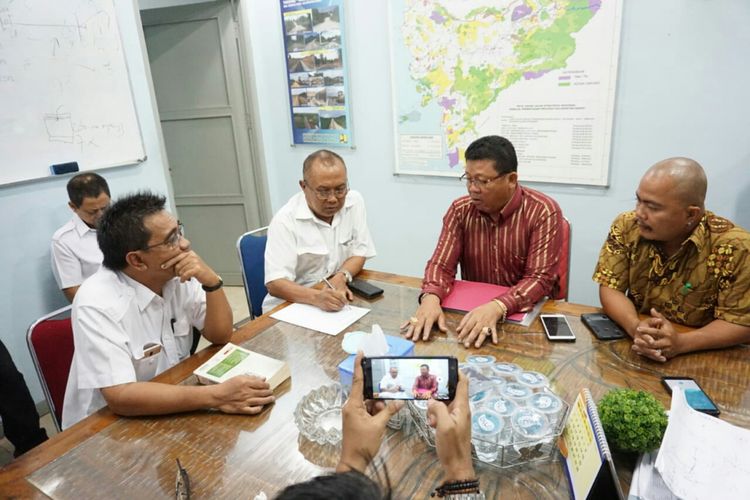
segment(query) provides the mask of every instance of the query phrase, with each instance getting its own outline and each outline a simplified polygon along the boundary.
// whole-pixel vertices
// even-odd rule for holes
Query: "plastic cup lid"
[[[549,393],[543,392],[541,393],[537,393],[532,396],[530,402],[531,406],[542,412],[549,413],[558,411],[563,406],[559,397]]]
[[[466,361],[471,364],[484,366],[487,365],[491,365],[495,363],[495,357],[490,355],[471,355],[466,358]]]
[[[491,399],[486,402],[486,405],[501,416],[508,416],[512,414],[517,407],[516,403],[509,399],[501,397],[497,397]]]
[[[512,425],[519,433],[525,437],[540,437],[548,433],[550,427],[549,422],[546,416],[540,412],[532,408],[520,408],[511,416]]]
[[[532,371],[525,371],[515,375],[517,376],[518,381],[522,383],[531,387],[542,387],[548,385],[548,381],[547,377],[542,374],[538,372]]]
[[[496,372],[504,374],[514,374],[522,371],[521,367],[517,364],[513,363],[500,362],[495,364],[493,368]]]
[[[520,398],[524,398],[528,397],[531,393],[530,389],[527,387],[518,383],[510,383],[501,388],[501,394],[504,396],[517,399]]]
[[[485,410],[477,410],[472,415],[472,431],[474,434],[485,435],[493,435],[501,432],[504,426],[504,423],[501,417],[493,411]]]

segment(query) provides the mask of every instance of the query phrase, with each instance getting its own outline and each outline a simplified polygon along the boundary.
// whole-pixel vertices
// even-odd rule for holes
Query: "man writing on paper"
[[[346,285],[361,271],[366,259],[375,256],[375,249],[367,226],[365,205],[362,197],[357,191],[349,190],[346,167],[341,157],[332,151],[320,150],[308,155],[303,164],[303,179],[299,183],[301,191],[292,197],[276,214],[269,225],[265,259],[265,279],[268,292],[263,304],[263,311],[268,312],[283,301],[311,304],[327,311],[339,311],[354,297]],[[314,290],[311,285],[321,282],[326,277],[331,285]]]
[[[406,398],[407,396],[404,389],[404,385],[400,379],[398,366],[392,365],[389,370],[389,373],[384,375],[381,379],[379,386],[380,393],[386,393],[384,395],[390,398]]]
[[[442,332],[447,331],[441,301],[450,293],[459,263],[464,280],[496,284],[510,287],[508,292],[468,312],[457,328],[458,339],[467,347],[480,347],[488,335],[497,344],[496,325],[509,314],[529,310],[543,297],[550,294],[557,281],[558,260],[562,249],[561,227],[562,221],[561,210],[555,201],[539,192],[518,184],[517,159],[513,145],[504,137],[488,136],[474,141],[465,151],[466,167],[461,179],[466,183],[469,194],[454,201],[443,218],[443,226],[435,251],[426,266],[419,306],[413,317],[401,326],[407,338],[427,340],[435,323]]]
[[[599,292],[604,311],[634,339],[633,350],[643,356],[661,362],[683,353],[700,350],[720,348],[750,341],[750,234],[730,221],[705,210],[704,203],[707,187],[707,179],[702,167],[696,161],[686,158],[671,158],[657,163],[644,174],[636,192],[636,210],[619,215],[612,224],[608,237],[602,248],[593,278],[600,285]],[[694,331],[679,334],[674,331],[672,322],[694,327]],[[651,315],[648,319],[641,320],[638,314]]]
[[[224,412],[254,414],[274,400],[268,384],[258,377],[238,376],[221,384],[204,386],[184,386],[150,382],[152,378],[186,358],[192,342],[191,327],[196,326],[213,343],[224,344],[230,340],[232,333],[232,312],[222,289],[223,281],[190,247],[190,243],[183,235],[183,227],[165,208],[165,197],[145,192],[123,197],[106,211],[99,224],[97,237],[103,256],[103,266],[80,287],[73,304],[72,317],[75,350],[67,385],[63,410],[63,428],[67,428],[107,404],[115,413],[128,416],[165,414],[207,408],[216,408]]]
[[[88,172],[73,176],[67,184],[69,200],[68,205],[74,214],[72,219],[54,233],[51,244],[52,270],[58,285],[71,303],[82,282],[98,270],[102,261],[102,254],[97,243],[96,226],[104,211],[110,205],[110,191],[106,180],[97,174]]]

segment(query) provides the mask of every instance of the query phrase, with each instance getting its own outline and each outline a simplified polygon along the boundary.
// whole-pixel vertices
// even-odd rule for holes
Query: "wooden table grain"
[[[0,470],[0,498],[174,498],[175,457],[190,473],[194,498],[252,498],[262,490],[271,497],[285,486],[328,472],[338,459],[337,448],[318,445],[300,436],[292,415],[298,402],[309,390],[338,380],[337,364],[347,356],[339,347],[343,335],[329,336],[282,323],[265,315],[237,330],[233,342],[288,362],[293,376],[276,390],[277,401],[257,416],[228,415],[210,410],[158,417],[123,418],[103,409]],[[662,375],[681,375],[695,378],[721,408],[724,420],[750,429],[750,352],[746,346],[681,356],[662,365],[633,354],[629,340],[600,342],[580,323],[580,314],[597,310],[589,306],[548,302],[543,312],[566,314],[577,336],[576,343],[548,342],[537,319],[529,328],[505,325],[498,344],[467,350],[456,342],[454,332],[461,315],[448,314],[449,333],[436,335],[429,341],[416,344],[416,355],[454,355],[462,362],[468,354],[483,353],[547,374],[555,391],[571,404],[580,389],[588,386],[597,401],[609,388],[626,387],[650,391],[668,407],[670,398],[659,383]],[[414,433],[389,431],[377,460],[385,466],[393,484],[395,498],[426,498],[442,479],[435,453]],[[501,469],[477,466],[487,498],[569,498],[568,485],[559,460]],[[366,330],[378,323],[386,333],[397,335],[399,324],[414,312],[421,280],[366,270],[362,276],[385,289],[385,295],[370,302],[358,299],[355,303],[373,309],[348,330]],[[219,349],[213,345],[156,378],[165,383],[197,383],[190,373]],[[627,493],[634,457],[616,457],[622,487]]]

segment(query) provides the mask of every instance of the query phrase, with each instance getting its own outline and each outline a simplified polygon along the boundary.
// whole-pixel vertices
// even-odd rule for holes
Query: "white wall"
[[[0,213],[5,214],[0,239],[3,285],[0,289],[0,317],[4,326],[0,331],[0,337],[11,353],[16,364],[23,373],[35,400],[44,400],[25,340],[26,331],[32,321],[68,303],[57,287],[50,268],[50,239],[55,230],[71,218],[65,186],[71,176],[63,176],[0,187]],[[114,168],[99,171],[108,181],[113,197],[143,188],[166,194],[170,191],[165,168],[166,162],[148,70],[144,64],[147,60],[139,19],[134,0],[114,0],[118,17],[138,115],[148,159],[140,165]]]
[[[590,279],[600,247],[615,214],[633,207],[634,191],[643,172],[659,159],[680,155],[693,157],[703,164],[709,176],[708,208],[750,228],[750,152],[747,139],[750,128],[750,107],[746,83],[750,78],[747,52],[750,45],[750,1],[734,0],[719,3],[700,0],[628,0],[624,5],[621,53],[612,146],[611,183],[608,188],[575,187],[549,184],[531,185],[555,197],[574,227],[570,301],[598,305],[597,289]],[[379,254],[366,265],[373,269],[420,276],[435,244],[443,215],[451,200],[466,192],[457,180],[394,176],[394,153],[388,42],[388,18],[384,3],[349,1],[346,5],[349,69],[356,150],[339,150],[347,162],[351,186],[362,192],[368,205],[370,226]],[[244,22],[251,41],[264,147],[273,209],[277,210],[296,189],[303,159],[316,147],[289,147],[289,123],[280,15],[277,2],[243,1]]]

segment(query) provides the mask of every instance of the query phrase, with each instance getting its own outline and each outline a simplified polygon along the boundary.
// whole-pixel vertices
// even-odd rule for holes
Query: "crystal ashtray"
[[[342,417],[341,413],[345,398],[340,384],[332,384],[319,387],[306,394],[298,404],[294,412],[295,422],[300,432],[305,438],[322,445],[339,445],[342,438]]]

